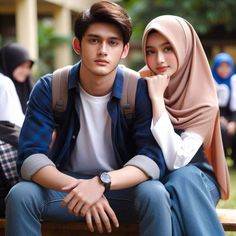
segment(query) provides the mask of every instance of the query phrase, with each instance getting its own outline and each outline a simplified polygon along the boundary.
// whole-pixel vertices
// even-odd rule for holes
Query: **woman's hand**
[[[159,99],[164,97],[164,93],[169,83],[170,78],[166,75],[156,75],[154,76],[147,77],[143,78],[146,79],[148,86],[149,95],[151,100]]]
[[[147,77],[144,79],[146,79],[148,86],[149,96],[151,100],[152,104],[153,116],[153,120],[154,126],[156,123],[164,112],[166,112],[166,110],[164,100],[164,93],[169,83],[170,78],[166,75],[156,75],[154,76]]]
[[[90,207],[85,216],[86,223],[88,228],[91,232],[94,232],[94,222],[96,226],[100,234],[104,232],[103,226],[106,230],[109,234],[110,233],[112,232],[112,230],[111,221],[115,227],[119,227],[119,223],[117,218],[114,212],[110,206],[105,196],[102,196],[94,205]]]

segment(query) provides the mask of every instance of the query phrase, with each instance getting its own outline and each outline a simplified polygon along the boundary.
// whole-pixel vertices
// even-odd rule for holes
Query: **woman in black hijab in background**
[[[21,104],[23,113],[25,113],[28,99],[32,88],[32,83],[30,75],[30,70],[34,62],[33,61],[30,57],[29,54],[25,48],[20,45],[16,43],[11,43],[4,46],[0,49],[0,72],[11,79],[13,82],[16,88],[17,93]]]
[[[24,114],[26,110],[27,103],[32,87],[30,75],[33,62],[28,53],[27,50],[17,43],[10,43],[0,49],[0,121],[0,217],[4,217],[5,207],[4,199],[10,189],[19,179],[16,166],[16,161],[18,156],[17,151],[19,132],[24,119]]]

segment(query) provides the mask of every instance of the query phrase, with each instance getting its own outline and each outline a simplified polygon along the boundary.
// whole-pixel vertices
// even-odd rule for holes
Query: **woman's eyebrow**
[[[166,46],[171,44],[167,41],[168,42],[161,43],[163,44],[158,45],[158,47],[161,47]],[[146,45],[146,49],[150,48],[154,48],[156,46],[150,45]]]

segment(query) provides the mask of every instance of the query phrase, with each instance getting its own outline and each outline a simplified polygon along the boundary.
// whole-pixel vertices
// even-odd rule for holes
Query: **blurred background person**
[[[18,43],[9,43],[1,48],[0,51],[0,72],[4,75],[10,78],[13,82],[15,86],[21,105],[23,113],[25,113],[26,109],[27,102],[32,88],[31,73],[31,69],[33,65],[33,61],[30,57],[28,51]]]
[[[33,62],[30,58],[27,50],[18,44],[14,43],[6,45],[0,49],[0,217],[5,216],[5,204],[4,199],[11,187],[19,181],[19,177],[17,172],[16,163],[18,153],[17,153],[19,133],[24,120],[24,114],[29,96],[32,87],[30,75],[31,69]]]
[[[233,166],[236,168],[236,81],[235,68],[233,58],[228,54],[223,52],[217,54],[213,60],[212,71],[217,87],[217,93],[220,110],[221,124],[221,129],[224,148],[226,156],[230,156],[234,162]]]

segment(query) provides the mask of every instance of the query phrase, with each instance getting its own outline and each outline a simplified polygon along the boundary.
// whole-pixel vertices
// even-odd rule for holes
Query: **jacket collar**
[[[123,71],[121,67],[119,66],[118,65],[116,75],[114,83],[112,90],[112,97],[117,97],[115,98],[121,99],[122,94],[123,82]],[[77,81],[81,80],[80,79],[79,73],[80,67],[81,62],[79,62],[72,66],[72,67],[69,73],[69,79],[68,86],[68,90],[73,89],[77,87]]]

